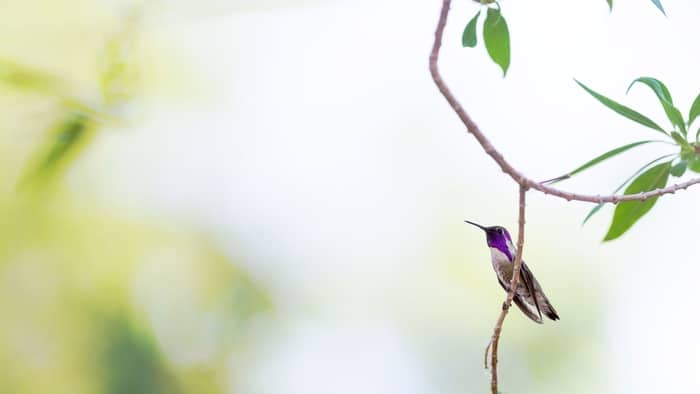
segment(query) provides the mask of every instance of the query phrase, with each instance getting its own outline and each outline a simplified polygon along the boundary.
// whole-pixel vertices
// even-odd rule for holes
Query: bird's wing
[[[513,300],[514,302],[525,315],[535,322],[539,324],[543,324],[543,321],[541,315],[539,317],[533,313],[531,309],[527,306],[520,296],[515,296]]]
[[[542,324],[543,322],[541,315],[538,317],[526,304],[522,299],[521,296],[516,293],[514,295],[513,301],[524,314],[529,318],[538,324]],[[502,282],[500,278],[498,280],[502,288],[508,293],[508,287]]]
[[[532,298],[538,313],[540,322],[542,320],[541,307],[540,307],[537,295],[535,291],[536,283],[533,275],[525,263],[526,262],[522,262],[520,272],[521,270],[521,275],[520,275],[522,282],[526,287],[529,293]]]

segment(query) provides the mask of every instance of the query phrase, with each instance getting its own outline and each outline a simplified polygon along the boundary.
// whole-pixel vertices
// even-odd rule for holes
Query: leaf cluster
[[[636,84],[641,84],[647,87],[654,93],[665,113],[670,125],[668,129],[662,127],[648,117],[635,110],[597,92],[577,80],[579,86],[601,103],[618,114],[628,119],[662,134],[664,139],[660,140],[645,140],[633,142],[613,149],[598,156],[562,176],[555,178],[552,183],[570,178],[594,166],[620,154],[640,146],[652,143],[665,143],[673,145],[678,149],[677,153],[660,156],[641,167],[612,192],[617,193],[624,188],[625,195],[649,191],[665,187],[670,177],[682,177],[687,170],[700,174],[700,128],[693,134],[688,132],[700,113],[700,94],[694,99],[686,119],[674,104],[670,91],[660,80],[650,77],[640,77],[631,82],[627,90],[628,91]],[[604,239],[606,241],[616,239],[632,227],[640,218],[651,210],[659,197],[654,197],[643,201],[628,201],[619,203],[616,207],[611,225]],[[600,210],[603,204],[597,204],[584,219],[584,223]]]
[[[486,17],[483,23],[482,34],[484,45],[491,60],[501,68],[505,77],[509,68],[511,59],[510,52],[510,34],[506,20],[502,13],[500,3],[495,0],[473,0],[477,3],[486,8]],[[469,21],[463,30],[462,39],[462,47],[474,48],[478,44],[477,29],[478,22],[482,12],[481,8]],[[654,5],[665,15],[665,11],[660,0],[651,0]],[[613,0],[606,0],[611,11],[613,6]]]
[[[25,167],[19,186],[23,188],[43,187],[65,171],[74,160],[92,140],[99,128],[115,118],[112,114],[119,105],[127,101],[132,97],[136,83],[132,65],[128,60],[129,48],[132,40],[131,33],[133,26],[128,23],[126,29],[113,37],[107,39],[99,59],[101,64],[96,80],[97,91],[92,100],[81,99],[75,89],[56,75],[10,60],[0,58],[0,84],[3,88],[21,93],[38,95],[47,99],[56,106],[57,112],[55,119],[43,135],[42,140]]]
[[[486,6],[486,17],[483,23],[482,35],[487,52],[492,60],[502,69],[504,78],[510,65],[510,35],[505,17],[501,14],[501,9],[497,2],[493,2],[496,8]],[[477,26],[481,11],[480,9],[468,23],[465,28],[462,37],[462,45],[465,47],[475,47],[478,41],[477,34]]]
[[[700,114],[700,95],[694,100],[686,119],[674,104],[670,91],[660,80],[650,77],[641,77],[634,80],[628,87],[627,92],[636,84],[646,85],[655,94],[670,124],[670,128],[664,128],[650,118],[595,91],[578,81],[578,85],[601,103],[623,117],[663,134],[664,140],[643,140],[629,143],[606,152],[592,159],[568,173],[546,182],[558,182],[572,177],[615,156],[643,145],[662,142],[669,143],[679,148],[677,153],[658,157],[643,166],[623,182],[613,193],[622,191],[626,195],[649,191],[665,187],[670,177],[682,177],[687,170],[700,173],[700,128],[693,134],[689,132],[693,123]],[[510,35],[507,23],[498,0],[475,0],[481,7],[465,26],[462,36],[462,46],[472,48],[478,45],[478,24],[484,7],[486,12],[481,31],[484,45],[491,60],[500,67],[505,78],[510,65]],[[639,219],[653,208],[658,196],[644,201],[630,201],[619,203],[616,207],[610,227],[604,239],[606,241],[616,239],[632,227]],[[602,208],[602,204],[597,204],[586,217],[584,223]],[[666,14],[660,0],[651,0],[661,13]],[[611,11],[613,7],[613,0],[606,0]]]

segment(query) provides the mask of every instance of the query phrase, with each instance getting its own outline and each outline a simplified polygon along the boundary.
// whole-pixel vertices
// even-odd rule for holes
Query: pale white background
[[[481,368],[481,356],[503,295],[491,271],[481,233],[461,223],[465,218],[515,229],[517,189],[470,137],[432,84],[426,65],[441,1],[238,1],[179,1],[157,6],[149,16],[153,31],[173,41],[199,91],[165,100],[153,99],[138,131],[105,133],[71,175],[72,186],[101,202],[129,209],[135,215],[194,225],[215,235],[228,252],[272,292],[279,314],[252,330],[256,349],[244,359],[231,355],[230,390],[254,394],[487,392],[488,376]],[[535,326],[514,313],[506,322],[501,369],[504,393],[580,392],[637,393],[686,392],[694,385],[699,344],[695,281],[699,274],[697,251],[697,189],[662,199],[653,211],[617,242],[600,244],[612,214],[607,208],[583,228],[580,224],[590,206],[529,193],[526,258],[562,316],[561,322]],[[505,80],[482,48],[462,49],[460,43],[462,28],[479,7],[466,0],[455,1],[446,31],[441,70],[467,110],[511,163],[535,179],[554,177],[617,145],[662,136],[613,114],[580,89],[574,78],[663,122],[663,114],[652,93],[640,85],[624,96],[628,83],[640,75],[663,79],[684,115],[700,89],[697,26],[700,7],[696,2],[666,0],[667,19],[648,1],[618,1],[611,15],[605,1],[530,2],[505,0],[502,5],[512,34],[512,66]],[[669,147],[658,145],[627,154],[562,185],[566,189],[594,194],[611,192],[624,177]],[[553,350],[559,358],[539,355]]]

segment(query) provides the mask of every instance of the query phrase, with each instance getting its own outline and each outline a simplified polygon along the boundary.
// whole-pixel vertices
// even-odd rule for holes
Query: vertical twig
[[[522,260],[522,254],[524,243],[525,212],[527,187],[521,185],[519,196],[519,209],[517,250],[514,262],[513,275],[510,283],[510,287],[506,299],[503,303],[501,312],[494,328],[493,334],[490,342],[486,349],[485,359],[490,347],[491,349],[491,388],[492,394],[498,394],[498,376],[497,372],[498,354],[498,346],[503,324],[510,307],[515,294],[515,290],[518,285],[520,277],[520,268]]]

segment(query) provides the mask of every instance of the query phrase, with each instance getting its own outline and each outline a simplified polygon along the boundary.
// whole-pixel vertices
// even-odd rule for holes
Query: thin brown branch
[[[524,244],[525,211],[526,201],[525,199],[527,190],[527,186],[520,186],[519,209],[517,250],[515,258],[512,278],[510,283],[510,287],[506,299],[503,303],[501,312],[494,328],[490,344],[491,350],[491,386],[492,394],[498,394],[498,377],[497,370],[499,341],[504,321],[512,303],[520,278],[520,269]],[[485,352],[488,353],[488,346]]]
[[[484,369],[488,369],[488,359],[489,351],[491,347],[492,341],[492,339],[491,338],[485,349],[484,356]]]
[[[574,200],[595,203],[616,203],[624,201],[641,201],[666,194],[672,194],[677,191],[686,189],[692,185],[700,183],[700,177],[688,181],[663,188],[641,193],[625,195],[611,195],[601,196],[587,195],[568,192],[537,182],[529,178],[514,168],[492,144],[464,109],[443,80],[437,66],[443,35],[450,7],[451,0],[443,0],[442,7],[435,35],[435,39],[430,56],[429,66],[432,77],[437,87],[468,130],[477,140],[483,149],[499,166],[505,172],[519,185],[534,189],[546,194],[562,198],[569,201]]]

